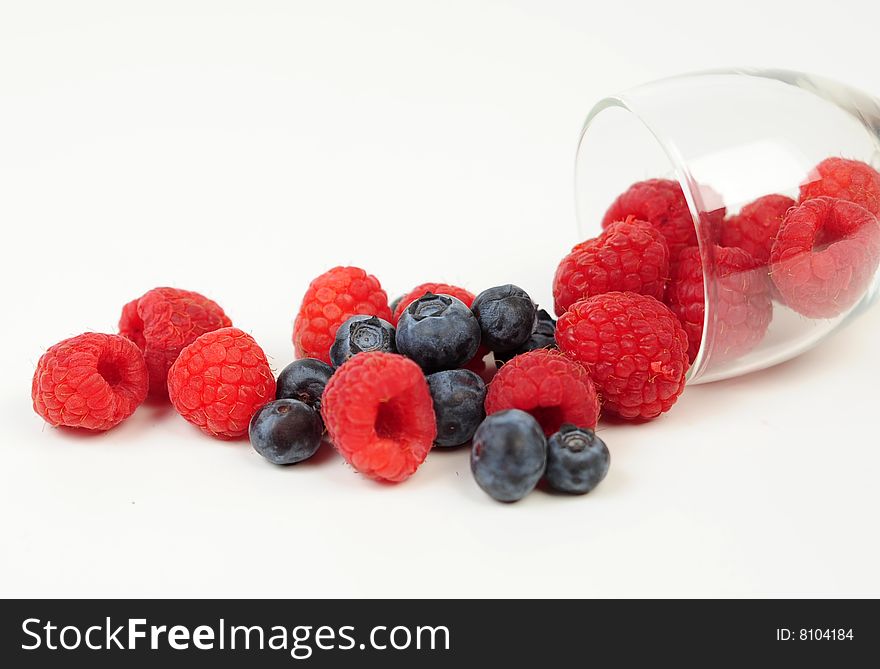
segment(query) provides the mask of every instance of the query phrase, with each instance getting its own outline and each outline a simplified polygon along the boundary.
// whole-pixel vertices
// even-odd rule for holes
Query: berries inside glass
[[[576,189],[581,242],[598,236],[619,221],[648,220],[663,233],[670,255],[663,300],[682,321],[687,332],[691,362],[687,381],[694,383],[724,379],[771,366],[802,353],[872,302],[877,292],[880,239],[880,103],[872,97],[829,80],[789,71],[728,70],[688,75],[650,83],[600,101],[587,117],[577,154]]]

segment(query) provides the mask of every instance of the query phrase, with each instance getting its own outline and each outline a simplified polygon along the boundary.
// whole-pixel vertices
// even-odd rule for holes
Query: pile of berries
[[[594,434],[600,402],[587,369],[555,348],[556,322],[517,285],[496,286],[476,295],[455,286],[435,283],[419,285],[391,306],[378,280],[357,267],[337,267],[312,280],[295,321],[293,342],[300,357],[283,369],[276,380],[263,351],[250,335],[235,327],[218,304],[195,292],[163,287],[152,290],[122,307],[118,334],[84,333],[53,346],[40,358],[31,393],[36,412],[52,425],[103,431],[121,423],[148,397],[170,402],[181,416],[211,436],[225,440],[248,436],[254,449],[272,463],[286,465],[304,461],[316,453],[326,437],[353,468],[375,480],[400,482],[415,472],[433,448],[452,448],[473,442],[472,466],[477,483],[497,500],[513,501],[528,493],[543,476],[550,486],[571,493],[587,493],[605,476],[610,458],[606,447]],[[497,360],[505,362],[496,374]]]
[[[309,457],[320,444],[320,435],[301,426],[308,407],[322,420],[331,443],[356,470],[376,480],[398,482],[411,476],[434,448],[456,447],[472,442],[472,469],[478,485],[501,502],[521,499],[544,477],[550,486],[571,493],[587,493],[604,478],[610,460],[606,446],[593,433],[599,414],[598,396],[585,368],[555,349],[555,321],[520,288],[512,284],[490,288],[477,295],[450,284],[424,283],[392,303],[390,321],[372,307],[385,301],[377,280],[356,268],[336,268],[312,281],[295,323],[294,342],[329,342],[286,367],[279,376],[277,398],[252,419],[250,434],[254,448],[276,462],[293,462]]]
[[[498,501],[518,501],[544,480],[550,488],[569,493],[588,493],[606,476],[611,458],[607,447],[594,432],[601,412],[629,421],[648,421],[671,409],[683,391],[688,367],[711,338],[713,359],[730,359],[746,354],[761,342],[771,322],[774,300],[809,318],[831,318],[854,305],[871,281],[880,260],[880,174],[864,163],[831,157],[816,168],[816,177],[800,189],[798,202],[784,195],[766,195],[731,215],[721,206],[702,216],[712,239],[698,241],[690,210],[677,182],[655,179],[635,184],[613,202],[603,221],[603,233],[574,247],[558,266],[552,285],[557,321],[514,284],[493,287],[478,294],[444,283],[423,283],[390,304],[377,278],[356,267],[336,267],[311,281],[294,322],[293,343],[297,358],[275,378],[263,351],[250,335],[235,327],[219,305],[196,292],[158,287],[122,307],[118,334],[86,333],[51,346],[39,361],[32,385],[33,409],[51,425],[103,431],[120,424],[148,397],[170,402],[181,416],[211,436],[230,440],[248,435],[253,448],[273,464],[288,465],[309,459],[327,438],[353,468],[372,479],[395,482],[411,477],[433,449],[471,445],[471,469],[478,486]],[[716,317],[711,336],[704,334],[706,275],[712,278]]]

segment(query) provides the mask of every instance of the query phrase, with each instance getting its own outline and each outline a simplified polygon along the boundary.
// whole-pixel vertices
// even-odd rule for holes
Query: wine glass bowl
[[[576,163],[576,199],[579,230],[583,239],[598,235],[610,205],[634,184],[659,179],[680,189],[693,230],[690,249],[673,250],[665,300],[684,320],[693,347],[688,383],[699,383],[732,377],[774,365],[802,353],[868,306],[878,294],[880,243],[880,175],[873,171],[880,169],[880,104],[875,98],[831,80],[791,71],[732,69],[685,75],[645,84],[597,102],[587,118],[579,142]],[[689,305],[685,300],[698,301],[702,278],[702,303]]]

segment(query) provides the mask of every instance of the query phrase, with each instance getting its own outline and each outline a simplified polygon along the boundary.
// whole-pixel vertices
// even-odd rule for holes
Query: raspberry
[[[772,247],[770,274],[786,305],[809,318],[829,318],[839,315],[858,301],[868,287],[880,261],[880,223],[876,217],[863,207],[845,200],[828,197],[818,197],[806,201],[788,212]]]
[[[725,247],[736,247],[742,249],[762,264],[766,264],[769,259],[772,245],[787,211],[798,203],[784,195],[773,194],[764,196],[743,207],[739,214],[730,217],[722,224],[719,239],[721,245]]]
[[[538,349],[517,356],[502,366],[489,385],[485,404],[487,415],[508,409],[518,409],[531,413],[539,423],[547,436],[554,435],[565,422],[580,427],[595,427],[599,413],[599,401],[586,369],[556,350]]]
[[[227,327],[201,335],[181,352],[168,374],[168,388],[171,402],[180,415],[211,436],[229,439],[240,437],[247,433],[250,419],[259,408],[275,398],[275,380],[264,353],[253,338],[238,328]]]
[[[124,305],[119,324],[119,334],[131,340],[143,351],[150,378],[149,395],[158,398],[167,398],[167,377],[168,371],[182,349],[194,341],[199,335],[224,327],[228,327],[232,324],[221,307],[211,300],[196,292],[166,287],[160,287],[149,291],[139,298]]]
[[[664,237],[652,224],[629,217],[624,221],[612,222],[599,237],[579,244],[562,260],[555,274],[553,289],[556,315],[564,313],[572,303],[593,295],[614,291],[631,291],[662,299],[666,281],[669,275],[669,251]]]
[[[711,355],[715,362],[730,360],[748,352],[762,340],[772,318],[772,302],[767,274],[761,263],[740,248],[714,246],[713,272],[716,279],[713,297],[715,308]],[[667,304],[680,320],[687,334],[689,343],[688,354],[690,363],[694,361],[702,342],[704,316],[704,279],[700,250],[696,247],[689,247],[681,252],[675,274],[667,292]]]
[[[866,163],[832,156],[819,163],[813,171],[816,178],[800,186],[800,202],[821,196],[837,197],[860,205],[876,216],[880,216],[880,173]]]
[[[116,335],[93,333],[85,333],[61,342],[49,348],[39,361],[32,381],[32,396],[34,411],[51,425],[75,427],[98,431],[108,430],[132,414],[145,399],[148,388],[148,373],[144,358],[137,346],[127,339]]]
[[[404,310],[413,302],[428,293],[448,295],[456,298],[463,302],[469,309],[472,305],[476,295],[467,290],[453,285],[442,283],[429,283],[421,284],[399,299],[393,310],[393,317],[392,324],[396,326]]]
[[[354,356],[337,370],[326,387],[322,402],[322,413],[327,429],[336,448],[355,469],[373,479],[397,482],[408,478],[425,459],[436,437],[436,425],[432,398],[421,368],[414,362],[400,355],[381,352],[369,352]]]
[[[629,216],[651,223],[664,235],[668,247],[670,262],[674,262],[682,248],[697,244],[697,239],[693,219],[680,186],[676,181],[661,179],[652,179],[634,184],[614,201],[603,218],[602,227],[606,228],[614,222],[626,220]]]
[[[575,302],[557,323],[557,342],[561,350],[579,362],[586,365],[603,403],[603,408],[626,419],[651,419],[670,409],[683,390],[688,366],[686,333],[673,313],[655,298],[634,293],[612,292]]]
[[[315,358],[329,364],[331,359],[329,353],[339,326],[352,316],[361,314],[376,317],[390,322],[392,318],[386,294],[375,277],[356,267],[335,267],[313,280],[307,290],[294,324],[293,341],[297,358]]]

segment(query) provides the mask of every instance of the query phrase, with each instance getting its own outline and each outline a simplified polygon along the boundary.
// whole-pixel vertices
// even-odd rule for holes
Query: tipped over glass
[[[699,298],[679,289],[677,308],[691,319],[692,360],[688,383],[701,383],[740,375],[785,361],[810,348],[874,301],[880,284],[880,193],[867,166],[880,171],[880,102],[873,97],[830,80],[796,72],[773,70],[725,70],[686,75],[649,83],[601,100],[589,113],[577,151],[576,192],[579,227],[583,240],[600,234],[609,206],[633,185],[651,179],[679,185],[693,229],[689,249],[673,248],[666,302],[675,301],[676,282],[702,272],[702,305],[680,304]],[[801,201],[817,200],[805,208]]]

